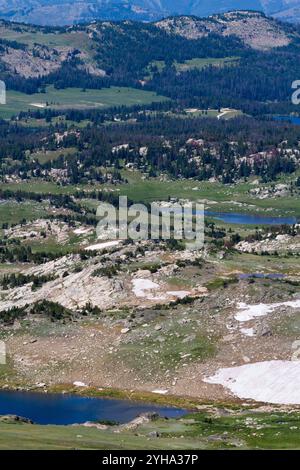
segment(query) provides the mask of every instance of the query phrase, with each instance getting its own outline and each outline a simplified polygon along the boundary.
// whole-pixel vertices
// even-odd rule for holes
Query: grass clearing
[[[293,216],[300,217],[300,200],[298,196],[272,197],[263,200],[253,196],[248,192],[254,187],[251,180],[232,185],[224,185],[218,182],[187,180],[170,180],[162,181],[157,178],[142,179],[141,172],[124,170],[121,172],[123,177],[128,180],[128,184],[112,185],[107,184],[103,185],[61,185],[36,179],[32,181],[26,181],[19,183],[0,184],[1,189],[19,190],[38,193],[61,194],[73,194],[78,190],[111,190],[136,202],[150,203],[154,201],[166,201],[170,198],[180,198],[195,201],[205,201],[205,205],[212,211],[219,212],[226,212],[246,214],[259,214],[277,217],[284,216]],[[97,206],[97,200],[85,200],[84,205],[93,208]],[[218,222],[218,226],[222,225],[229,228],[229,224]],[[279,178],[277,183],[285,181]],[[236,230],[238,225],[231,225]],[[273,185],[270,183],[265,185],[267,187]]]
[[[28,221],[35,220],[41,218],[45,216],[46,208],[47,205],[43,203],[39,203],[32,201],[17,202],[15,201],[3,201],[0,205],[0,217],[1,223],[16,224],[24,219]]]
[[[244,273],[264,273],[268,274],[275,273],[281,273],[286,275],[295,276],[299,276],[299,258],[292,256],[279,257],[273,255],[263,256],[247,253],[237,253],[237,252],[226,256],[220,265],[221,271],[222,274],[227,275],[226,274],[243,272]]]
[[[63,185],[45,181],[35,178],[34,181],[23,181],[20,183],[16,183],[0,184],[0,189],[9,189],[13,191],[18,191],[33,192],[39,194],[74,194],[77,190],[82,189],[87,190],[96,189],[92,186],[88,185]]]
[[[51,48],[61,47],[63,48],[67,47],[76,48],[87,52],[91,50],[90,45],[90,41],[87,33],[82,31],[76,31],[71,33],[73,34],[62,32],[48,33],[46,34],[41,31],[37,31],[29,26],[25,25],[16,29],[12,27],[7,28],[3,24],[0,29],[1,38],[11,41],[17,41],[27,45],[32,48],[36,43],[47,46]]]
[[[186,72],[192,70],[201,70],[207,67],[217,67],[221,68],[234,66],[238,64],[240,57],[236,57],[232,57],[218,58],[195,58],[181,62],[175,62],[175,67],[178,73]],[[146,74],[145,79],[148,80],[153,78],[154,73],[162,73],[166,66],[166,62],[162,60],[155,60],[150,63],[146,69]]]
[[[79,122],[71,121],[66,119],[64,115],[56,117],[51,119],[51,122],[47,122],[45,118],[37,119],[29,117],[25,117],[19,120],[12,121],[15,123],[22,126],[28,128],[45,128],[51,126],[49,125],[63,124],[69,128],[86,128],[92,122],[89,120],[83,120]]]
[[[64,148],[57,150],[49,151],[51,150],[42,150],[36,153],[31,154],[30,157],[33,160],[37,160],[40,164],[44,164],[53,161],[57,160],[60,156],[67,156],[74,155],[77,151],[78,150],[74,147],[69,147],[71,148]]]
[[[210,66],[214,67],[218,67],[222,68],[236,65],[240,59],[239,57],[226,57],[224,58],[194,58],[190,60],[187,60],[182,63],[176,63],[175,65],[177,72],[184,72],[196,69],[201,71],[202,69]]]
[[[77,109],[103,109],[116,106],[129,106],[150,104],[153,102],[162,102],[168,100],[166,97],[160,96],[153,92],[131,88],[123,87],[117,87],[105,88],[98,90],[88,90],[84,91],[79,88],[68,88],[60,90],[56,90],[53,86],[48,86],[45,93],[38,93],[30,95],[15,91],[9,90],[7,93],[7,104],[0,107],[0,118],[7,119],[19,114],[21,111],[25,112],[29,110],[39,110],[52,109],[56,110]]]

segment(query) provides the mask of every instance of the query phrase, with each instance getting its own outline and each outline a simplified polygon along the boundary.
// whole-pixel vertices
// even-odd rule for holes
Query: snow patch
[[[154,295],[151,291],[156,290],[162,290],[162,287],[158,284],[148,279],[138,278],[140,279],[132,279],[133,287],[133,292],[137,298],[145,298],[149,300],[158,301],[165,301],[170,297],[182,299],[190,295],[190,291],[176,291],[158,292]]]
[[[229,389],[233,394],[242,399],[251,399],[256,401],[275,404],[290,405],[300,404],[300,361],[265,361],[232,368],[220,368],[214,376],[204,379],[205,383],[215,384],[219,384]]]
[[[46,108],[47,104],[46,106],[46,103],[30,103],[31,106],[39,108]]]
[[[73,385],[77,387],[86,387],[88,386],[84,383],[80,381],[77,381],[73,382]]]
[[[79,228],[74,230],[74,234],[78,235],[87,234],[91,232],[91,228]]]
[[[148,279],[134,279],[132,280],[133,286],[133,293],[134,293],[136,297],[143,298],[147,297],[148,298],[152,298],[151,296],[149,297],[149,292],[146,292],[154,289],[158,289],[160,288],[159,284],[155,283],[152,281]]]
[[[241,328],[240,330],[242,334],[248,337],[254,337],[255,335],[254,328]]]
[[[276,309],[280,307],[300,308],[300,299],[296,299],[298,300],[271,304],[264,304],[248,305],[244,303],[239,303],[237,308],[241,311],[235,315],[235,319],[240,322],[246,322],[252,320],[257,317],[265,316],[272,312]]]
[[[93,245],[91,245],[85,248],[86,251],[92,251],[105,249],[111,247],[117,246],[120,242],[119,240],[117,241],[113,241],[100,243]]]

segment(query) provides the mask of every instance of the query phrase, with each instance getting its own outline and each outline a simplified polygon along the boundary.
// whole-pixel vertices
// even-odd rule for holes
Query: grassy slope
[[[81,427],[38,426],[6,424],[0,424],[0,449],[93,449],[110,449],[115,450],[120,449],[144,449],[146,446],[150,449],[162,449],[166,448],[175,449],[180,449],[182,444],[186,449],[194,447],[187,443],[183,443],[181,439],[177,439],[172,445],[168,439],[162,439],[158,444],[157,440],[149,441],[144,437],[136,436],[132,433],[113,434],[109,432]]]
[[[0,205],[0,216],[1,224],[6,223],[12,224],[20,222],[23,219],[30,220],[34,220],[45,216],[47,204],[34,202],[35,201],[16,202],[10,201],[6,201]]]
[[[57,159],[62,155],[66,156],[69,155],[74,155],[77,151],[78,150],[74,147],[70,147],[70,148],[61,149],[50,151],[52,150],[46,150],[31,154],[30,157],[32,160],[36,160],[41,164],[45,164],[45,163],[53,161]]]
[[[234,253],[222,260],[222,273],[227,274],[235,272],[254,273],[264,272],[267,273],[282,273],[288,275],[299,275],[299,258],[292,256],[286,256],[285,258],[273,256],[268,256],[264,257],[248,253]],[[241,234],[239,227],[235,229]]]
[[[21,424],[0,423],[0,449],[106,449],[110,450],[121,449],[220,449],[229,448],[252,449],[300,449],[300,437],[299,430],[300,420],[299,413],[288,414],[272,412],[268,414],[257,413],[219,417],[210,416],[203,413],[198,413],[189,417],[178,420],[159,420],[143,425],[132,431],[126,430],[116,433],[112,429],[100,430],[78,426],[45,426]],[[149,433],[153,431],[160,433],[158,438],[149,438]]]
[[[10,27],[1,26],[0,30],[1,38],[11,41],[16,41],[27,45],[32,48],[36,43],[50,47],[77,47],[86,51],[90,51],[90,40],[87,33],[82,31],[78,31],[70,33],[49,33],[45,34],[41,31],[37,31],[35,27],[23,25],[22,29]]]

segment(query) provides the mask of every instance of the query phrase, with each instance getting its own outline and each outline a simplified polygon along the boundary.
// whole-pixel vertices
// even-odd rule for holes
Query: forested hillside
[[[104,22],[64,29],[35,27],[2,22],[0,26],[0,78],[5,81],[8,89],[29,93],[43,92],[46,86],[52,84],[58,89],[69,87],[78,87],[86,89],[99,89],[114,86],[128,86],[157,92],[179,102],[185,106],[217,107],[231,106],[253,113],[266,108],[266,103],[271,107],[283,103],[287,110],[290,106],[291,83],[300,76],[299,53],[300,37],[298,28],[281,24],[258,13],[240,12],[216,17],[208,20],[199,20],[194,17],[180,17],[153,24],[126,22],[120,23]]]

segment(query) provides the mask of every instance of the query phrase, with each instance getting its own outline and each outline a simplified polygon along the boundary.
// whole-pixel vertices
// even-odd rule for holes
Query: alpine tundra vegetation
[[[223,2],[222,12],[215,11],[214,2],[118,2],[112,17],[111,2],[73,3],[66,16],[57,14],[62,2],[0,2],[0,78],[6,85],[6,104],[0,106],[0,340],[7,354],[0,370],[0,448],[5,449],[255,449],[299,449],[300,253],[300,108],[292,102],[292,83],[300,78],[300,30],[297,24],[297,1],[290,1]],[[126,196],[130,207],[150,209],[154,201],[164,210],[197,203],[205,208],[204,247],[191,250],[186,239],[161,238],[137,240],[118,238],[118,229],[99,234],[99,204],[119,206],[119,196]],[[178,411],[170,418],[148,411],[129,420],[97,419],[69,424],[58,420],[44,425],[36,408],[6,409],[8,390],[34,397],[37,405],[43,396],[71,396],[121,400]],[[277,21],[293,16],[293,23]]]

